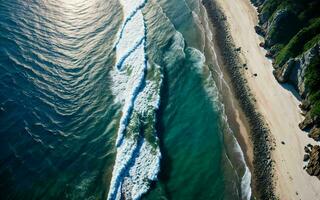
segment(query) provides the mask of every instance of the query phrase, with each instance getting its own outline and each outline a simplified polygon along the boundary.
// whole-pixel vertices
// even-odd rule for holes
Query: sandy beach
[[[315,177],[310,177],[302,167],[307,164],[303,162],[304,148],[308,143],[315,144],[313,140],[307,137],[307,134],[299,129],[298,124],[304,119],[298,106],[300,103],[299,99],[291,92],[292,88],[288,85],[284,86],[279,84],[274,77],[272,73],[273,68],[270,60],[265,57],[266,51],[258,46],[263,39],[255,33],[254,27],[258,21],[256,9],[251,4],[248,0],[217,0],[227,18],[227,23],[234,43],[236,47],[241,47],[240,57],[243,62],[247,64],[248,70],[245,70],[244,74],[251,92],[256,100],[256,106],[270,129],[271,135],[275,142],[275,149],[272,153],[272,157],[275,162],[275,170],[274,168],[276,195],[281,199],[300,199],[313,200],[320,199],[320,181]]]

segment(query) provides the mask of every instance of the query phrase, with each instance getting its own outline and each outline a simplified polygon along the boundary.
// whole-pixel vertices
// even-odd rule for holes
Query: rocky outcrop
[[[310,109],[311,105],[309,101],[305,99],[303,100],[302,100],[301,104],[299,106],[300,108],[303,112],[311,110]]]
[[[281,41],[285,36],[283,34],[287,33],[282,29],[286,29],[289,27],[283,27],[288,25],[285,23],[290,21],[295,17],[294,15],[290,10],[286,9],[280,9],[271,17],[271,21],[270,19],[268,20],[268,16],[262,14],[260,17],[262,23],[264,23],[263,27],[266,31],[266,35],[265,42],[266,47],[270,47]],[[263,22],[267,21],[266,23]]]
[[[307,68],[313,60],[320,56],[320,43],[318,43],[302,55],[298,57],[289,59],[283,66],[277,66],[274,71],[274,74],[277,80],[281,83],[283,83],[288,82],[294,86],[301,96],[303,98],[307,97],[308,90],[307,89],[305,85],[305,73]]]
[[[309,137],[314,139],[316,141],[320,141],[320,128],[314,127],[313,127],[309,133],[308,135]]]
[[[312,176],[317,176],[320,180],[320,146],[318,145],[316,145],[311,147],[311,150],[309,154],[307,154],[309,157],[309,161],[306,167],[306,170],[308,174]]]
[[[302,102],[299,106],[302,111],[302,115],[306,117],[299,125],[301,130],[310,131],[307,135],[317,141],[320,141],[320,48],[320,14],[318,9],[320,5],[320,1],[316,0],[310,0],[307,2],[296,0],[285,1],[275,0],[250,0],[257,8],[259,15],[259,23],[254,27],[256,32],[260,35],[264,37],[265,41],[258,44],[267,50],[266,57],[270,58],[274,67],[274,77],[281,83],[288,83],[294,86],[296,90],[302,98]],[[319,145],[313,147],[310,145],[305,148],[304,162],[309,161],[308,166],[305,167],[310,175],[320,177],[320,161],[319,163],[320,147]]]
[[[306,115],[304,120],[300,123],[299,122],[299,127],[301,130],[305,130],[309,129],[313,126],[314,122],[313,118],[311,116],[310,112],[308,112],[307,115]]]
[[[317,127],[320,123],[320,118],[317,116],[312,116],[310,112],[307,112],[306,116],[305,114],[305,119],[300,123],[299,124],[299,128],[302,130],[308,130],[314,127]]]
[[[252,0],[252,2],[255,6],[259,6],[263,4],[265,1],[266,0]]]

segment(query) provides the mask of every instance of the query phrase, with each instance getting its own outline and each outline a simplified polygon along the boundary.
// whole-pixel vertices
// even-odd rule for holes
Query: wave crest
[[[118,33],[118,39],[116,40],[115,47],[117,58],[115,68],[111,73],[114,84],[112,90],[117,102],[123,105],[117,136],[116,144],[117,148],[117,153],[108,195],[108,200],[121,199],[139,199],[149,188],[150,182],[157,179],[157,175],[160,169],[160,161],[161,155],[158,143],[158,138],[155,131],[156,111],[158,109],[160,100],[160,89],[162,81],[162,76],[160,67],[156,65],[150,65],[147,60],[146,51],[146,28],[144,19],[141,10],[147,1],[135,0],[130,1],[121,0],[125,19]]]

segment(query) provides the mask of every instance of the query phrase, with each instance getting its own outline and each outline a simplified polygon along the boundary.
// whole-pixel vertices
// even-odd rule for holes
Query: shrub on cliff
[[[260,23],[260,27],[265,34],[265,46],[274,59],[275,68],[281,72],[286,65],[289,59],[303,59],[308,51],[320,43],[320,14],[319,10],[320,6],[320,0],[252,0],[258,7]],[[291,76],[296,77],[304,73],[304,77],[300,77],[299,81],[294,82],[297,89],[302,80],[305,86],[304,91],[307,91],[306,97],[309,102],[310,100],[310,115],[313,117],[317,116],[320,120],[320,59],[318,53],[318,58],[314,59],[310,63],[303,61],[299,63],[308,63],[299,70],[295,70],[295,73],[300,73]]]
[[[275,61],[276,65],[281,66],[290,58],[296,57],[297,56],[304,52],[305,48],[304,49],[305,45],[312,46],[316,43],[317,43],[320,38],[319,36],[320,34],[320,17],[316,19],[309,25],[309,26],[302,29],[293,37],[290,41],[278,54]],[[311,41],[311,43],[307,42]]]
[[[305,79],[306,87],[308,87],[310,92],[310,96],[309,98],[310,102],[312,105],[311,110],[311,114],[314,118],[316,116],[320,117],[320,57],[318,57],[312,61],[308,67],[306,71]]]

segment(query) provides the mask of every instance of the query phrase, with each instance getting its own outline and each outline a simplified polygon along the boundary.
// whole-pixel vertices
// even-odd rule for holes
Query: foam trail
[[[124,30],[125,30],[124,27],[126,27],[128,23],[136,14],[136,13],[144,7],[147,1],[148,0],[143,0],[139,1],[124,1],[120,2],[123,4],[126,3],[127,5],[128,6],[123,7],[123,11],[125,16],[127,16],[120,30],[117,35],[117,39],[115,43],[114,48],[118,48],[117,47],[120,41],[123,36]],[[132,5],[128,5],[129,3]]]
[[[242,178],[241,183],[241,195],[244,200],[250,200],[251,198],[251,185],[250,187],[251,181],[251,174],[249,169],[246,165],[245,167],[245,172]]]
[[[124,56],[122,56],[116,65],[117,69],[121,70],[121,68],[125,60],[129,57],[131,53],[135,51],[138,47],[142,45],[144,46],[145,38],[141,38],[138,42],[137,41],[133,48],[128,51]]]
[[[134,102],[141,89],[145,77],[146,69],[144,53],[144,45],[141,44],[133,53],[132,60],[128,58],[129,59],[125,62],[133,66],[135,66],[133,70],[133,79],[129,79],[129,83],[127,86],[127,90],[126,94],[122,94],[129,98],[125,98],[125,102],[123,110],[123,114],[120,120],[120,122],[116,144],[118,146],[120,145],[122,140],[124,136],[124,132],[128,123],[134,104]],[[143,59],[139,58],[143,55]]]
[[[108,196],[107,200],[122,199],[135,200],[140,198],[149,188],[150,181],[156,180],[160,167],[160,159],[161,155],[155,130],[156,109],[158,109],[160,100],[160,89],[162,81],[162,76],[160,67],[155,65],[149,65],[146,58],[146,27],[141,10],[147,1],[137,0],[121,0],[124,14],[124,22],[118,34],[118,38],[115,44],[117,58],[115,68],[111,73],[114,83],[112,90],[116,97],[116,101],[123,104],[122,112],[116,141],[117,153],[113,170]]]

